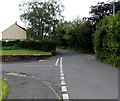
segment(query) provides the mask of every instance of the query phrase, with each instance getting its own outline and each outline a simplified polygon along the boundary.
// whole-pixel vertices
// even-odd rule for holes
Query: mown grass
[[[10,90],[10,87],[8,86],[8,82],[5,80],[1,78],[0,79],[0,101],[4,101],[3,100],[7,98],[5,97],[7,97]]]
[[[0,55],[33,55],[37,54],[44,55],[51,55],[51,52],[46,52],[37,50],[33,50],[23,49],[18,49],[14,50],[0,50]]]

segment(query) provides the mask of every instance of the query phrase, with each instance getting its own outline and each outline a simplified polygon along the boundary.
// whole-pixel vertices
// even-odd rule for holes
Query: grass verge
[[[5,98],[6,100],[6,98],[8,95],[10,88],[8,85],[8,82],[5,80],[1,78],[0,79],[0,101],[3,101]]]
[[[33,50],[23,49],[18,49],[14,50],[0,50],[0,55],[32,55],[36,54],[45,55],[51,55],[51,52],[46,52],[37,50]]]

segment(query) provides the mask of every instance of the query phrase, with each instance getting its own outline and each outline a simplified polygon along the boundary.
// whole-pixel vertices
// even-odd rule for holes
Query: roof
[[[17,26],[26,31],[26,29],[16,24]]]
[[[22,29],[22,30],[26,31],[26,29],[20,26],[16,23],[15,23],[3,31],[2,32],[2,33],[12,26],[15,25]]]

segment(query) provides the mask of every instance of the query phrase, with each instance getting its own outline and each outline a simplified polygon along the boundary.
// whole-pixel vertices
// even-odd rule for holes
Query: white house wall
[[[2,40],[17,40],[18,39],[23,40],[27,39],[26,31],[21,28],[15,24],[14,24],[8,28],[4,31],[2,33]]]

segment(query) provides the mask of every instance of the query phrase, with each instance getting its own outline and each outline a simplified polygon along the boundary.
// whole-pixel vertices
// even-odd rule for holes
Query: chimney
[[[17,25],[17,21],[15,21],[16,26]]]

